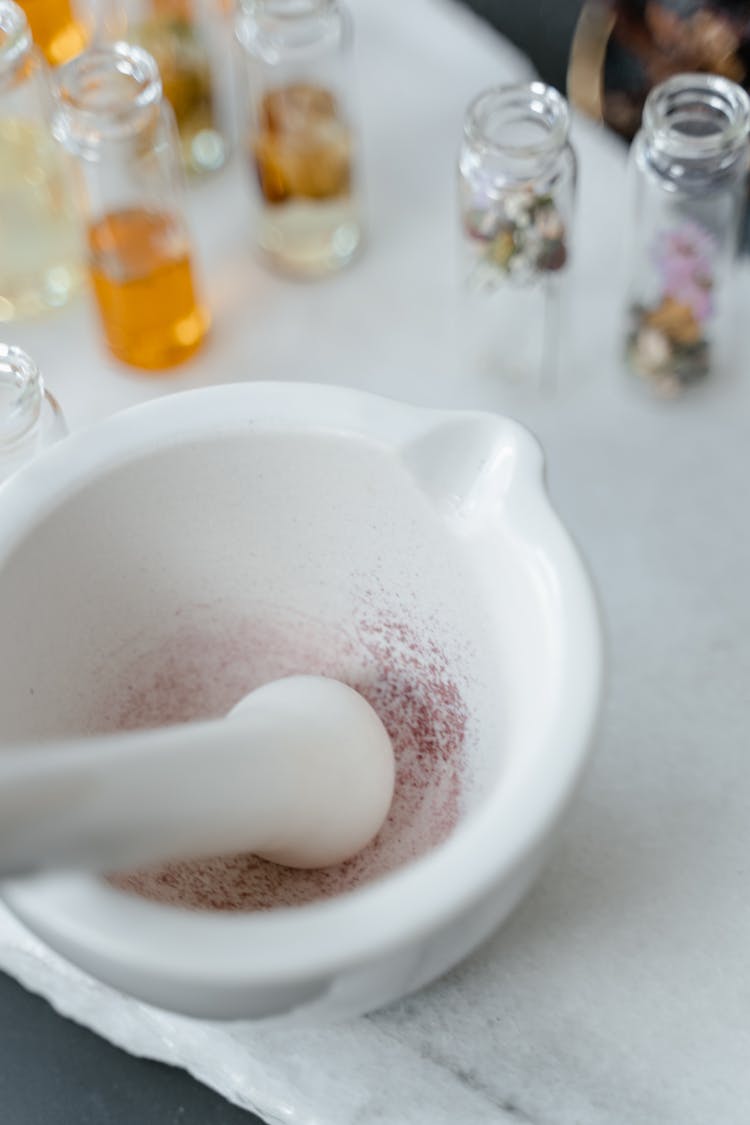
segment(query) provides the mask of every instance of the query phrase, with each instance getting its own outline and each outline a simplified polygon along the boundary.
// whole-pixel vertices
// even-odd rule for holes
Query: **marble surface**
[[[245,204],[239,168],[196,191],[191,204],[215,313],[215,334],[206,352],[181,374],[152,380],[127,374],[103,357],[85,305],[13,335],[37,355],[75,427],[152,395],[210,382],[263,378],[342,382],[418,402],[508,411],[530,424],[546,446],[551,494],[588,560],[601,595],[610,652],[609,686],[597,753],[554,856],[534,890],[498,934],[467,962],[427,990],[375,1015],[327,1028],[219,1027],[158,1013],[100,986],[51,954],[5,912],[0,912],[0,965],[64,1012],[133,1052],[180,1064],[231,1099],[279,1125],[692,1125],[742,1125],[750,1119],[750,847],[748,727],[750,664],[750,536],[746,522],[750,383],[744,373],[750,288],[744,271],[738,281],[737,370],[674,403],[655,402],[624,378],[617,364],[617,275],[623,245],[624,155],[618,143],[584,122],[575,123],[581,182],[575,297],[563,359],[578,385],[554,401],[522,401],[461,365],[453,333],[453,163],[464,105],[479,88],[527,72],[523,58],[464,12],[433,0],[398,6],[356,3],[368,165],[370,247],[349,274],[317,286],[291,285],[261,272],[238,236]]]

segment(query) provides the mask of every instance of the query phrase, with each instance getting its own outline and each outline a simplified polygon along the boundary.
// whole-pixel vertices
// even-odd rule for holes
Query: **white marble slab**
[[[185,373],[154,381],[123,374],[97,350],[84,307],[15,335],[38,356],[75,426],[157,393],[208,382],[254,378],[309,379],[349,383],[419,402],[513,410],[539,433],[547,450],[551,491],[584,550],[598,583],[609,634],[611,680],[597,756],[553,859],[537,886],[506,926],[477,955],[434,986],[388,1010],[344,1025],[321,1029],[221,1028],[161,1014],[105,989],[52,955],[5,913],[0,911],[0,965],[66,1013],[131,1051],[181,1065],[240,1105],[284,1125],[738,1125],[750,1121],[750,764],[750,603],[748,315],[738,317],[738,377],[699,388],[682,403],[658,404],[640,395],[617,370],[615,274],[623,235],[623,152],[617,142],[585,124],[575,129],[582,173],[576,301],[567,364],[581,372],[578,392],[554,404],[518,404],[496,384],[459,369],[449,325],[453,290],[453,162],[464,105],[476,90],[524,71],[524,61],[471,17],[435,0],[391,5],[356,3],[368,152],[371,242],[368,254],[349,274],[317,287],[286,285],[254,267],[237,235],[243,196],[236,171],[200,190],[193,203],[217,317],[210,349]],[[750,310],[750,288],[745,275],[737,285],[741,308]]]

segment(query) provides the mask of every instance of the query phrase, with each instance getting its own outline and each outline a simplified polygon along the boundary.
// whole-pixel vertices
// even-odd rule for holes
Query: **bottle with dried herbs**
[[[577,163],[568,138],[569,118],[566,100],[552,87],[536,83],[492,88],[478,95],[467,111],[459,160],[459,198],[461,214],[461,267],[464,292],[462,327],[465,354],[478,370],[535,391],[554,391],[558,385],[561,308],[567,285]]]
[[[226,163],[230,148],[232,81],[232,47],[231,0],[110,0],[116,7],[116,16],[109,16],[109,34],[141,46],[153,56],[159,69],[164,97],[173,109],[179,134],[183,163],[188,173],[198,175],[216,171]]]
[[[315,276],[334,272],[350,262],[360,245],[362,235],[355,169],[355,136],[352,117],[350,59],[351,33],[348,17],[336,0],[242,0],[236,30],[245,60],[247,113],[244,127],[256,203],[256,234],[259,247],[273,265],[298,276]]]
[[[742,87],[725,78],[707,74],[686,74],[673,77],[652,90],[645,104],[642,126],[631,147],[630,164],[632,207],[625,355],[629,368],[662,397],[673,397],[710,374],[728,370],[731,362],[732,304],[731,278],[737,251],[740,223],[746,200],[750,99]]]
[[[147,370],[161,370],[185,361],[203,342],[209,320],[196,288],[189,235],[184,210],[184,185],[173,113],[163,97],[155,59],[142,49],[122,42],[109,47],[92,48],[61,68],[56,91],[57,108],[53,122],[54,135],[77,160],[87,238],[89,273],[107,344],[113,355],[123,362]]]

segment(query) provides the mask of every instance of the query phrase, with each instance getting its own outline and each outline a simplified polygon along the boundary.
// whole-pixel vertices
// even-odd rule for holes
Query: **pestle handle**
[[[351,857],[374,837],[387,815],[393,792],[394,766],[391,742],[378,716],[359,694],[339,682],[322,677],[294,676],[265,685],[244,698],[226,719],[0,750],[0,877],[23,874],[42,868],[83,868],[96,871],[121,870],[168,860],[249,851],[292,867],[324,867]]]

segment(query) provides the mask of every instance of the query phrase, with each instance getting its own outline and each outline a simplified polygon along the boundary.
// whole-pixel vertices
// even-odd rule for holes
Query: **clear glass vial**
[[[0,323],[26,317],[64,305],[77,290],[82,276],[80,235],[70,181],[64,155],[54,143],[50,131],[52,103],[46,67],[33,43],[26,18],[21,8],[8,0],[0,0]]]
[[[355,170],[355,137],[351,100],[351,24],[337,0],[241,0],[236,32],[245,61],[247,111],[245,125],[247,154],[251,169],[257,207],[256,228],[258,244],[271,263],[285,271],[302,277],[329,274],[349,264],[360,246],[362,231]]]
[[[67,430],[62,412],[55,398],[47,391],[37,366],[28,354],[16,347],[0,344],[0,482],[5,480],[48,445],[65,436]]]
[[[116,14],[109,19],[110,30],[116,29],[118,38],[143,47],[154,57],[160,72],[163,94],[173,109],[179,134],[183,164],[188,173],[199,175],[216,171],[225,164],[231,147],[233,82],[231,5],[229,0],[108,0],[116,5]]]
[[[156,61],[146,51],[125,43],[91,49],[59,69],[54,134],[78,161],[86,228],[89,272],[107,343],[115,358],[145,370],[161,370],[184,361],[201,345],[208,327],[208,315],[197,294],[193,271],[191,247],[184,210],[184,184],[173,112],[164,101]]]
[[[712,373],[729,367],[732,315],[730,282],[737,250],[740,223],[746,200],[750,98],[740,86],[725,78],[707,74],[684,74],[671,78],[652,90],[645,104],[641,129],[630,150],[631,210],[629,233],[631,256],[628,287],[625,353],[628,366],[662,396],[673,396]]]
[[[462,329],[470,361],[481,371],[534,390],[555,389],[558,377],[560,307],[568,274],[576,176],[576,160],[568,138],[569,116],[566,100],[554,89],[539,82],[493,88],[480,94],[467,109],[459,160],[459,192],[461,228],[461,271],[465,294]]]

